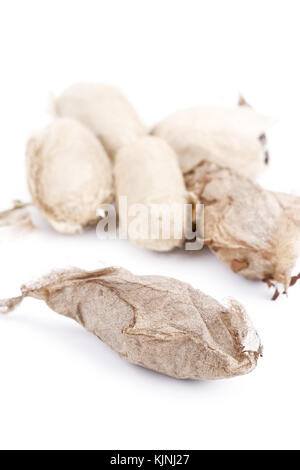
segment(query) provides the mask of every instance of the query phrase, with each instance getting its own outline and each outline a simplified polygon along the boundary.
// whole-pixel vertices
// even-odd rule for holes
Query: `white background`
[[[299,410],[300,382],[299,377],[300,285],[290,290],[289,297],[271,303],[268,288],[261,283],[248,281],[234,274],[206,250],[199,253],[178,252],[159,254],[143,251],[127,242],[99,241],[93,231],[72,237],[60,236],[39,220],[40,230],[26,237],[10,238],[0,236],[0,297],[17,295],[20,284],[54,268],[74,265],[85,268],[96,268],[108,265],[122,265],[135,273],[171,275],[187,282],[220,300],[231,295],[244,303],[260,334],[266,351],[254,373],[228,381],[211,382],[178,381],[123,362],[114,352],[76,324],[55,314],[40,302],[28,299],[15,313],[0,318],[0,447],[8,449],[105,449],[181,449],[299,449]],[[300,146],[299,135],[300,83],[299,52],[300,37],[298,1],[268,1],[110,0],[104,1],[50,0],[5,0],[0,5],[0,45],[1,49],[0,98],[0,206],[4,209],[16,198],[29,199],[25,179],[24,156],[26,141],[32,132],[46,125],[51,119],[48,111],[49,97],[77,81],[102,81],[118,85],[126,94],[149,126],[176,109],[203,104],[234,105],[240,90],[257,110],[280,118],[269,134],[272,164],[260,181],[269,188],[299,193]]]

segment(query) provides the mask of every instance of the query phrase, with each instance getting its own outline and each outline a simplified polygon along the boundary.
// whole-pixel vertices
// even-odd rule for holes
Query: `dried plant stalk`
[[[162,139],[151,136],[147,136],[137,140],[136,142],[121,149],[116,156],[114,170],[116,197],[120,207],[120,197],[127,197],[128,212],[119,211],[120,221],[123,226],[128,222],[128,237],[133,241],[143,247],[159,251],[168,251],[183,244],[184,236],[184,206],[188,201],[188,196],[186,191],[183,177],[178,164],[177,158],[174,152]],[[170,213],[169,233],[164,236],[162,228],[162,211],[155,214],[150,210],[153,205],[159,206]],[[151,227],[159,226],[159,232],[157,238],[151,237]],[[176,213],[179,218],[180,232],[176,236],[175,223]],[[130,216],[130,211],[136,207],[137,212]],[[140,204],[141,210],[138,210],[136,204]],[[130,227],[137,230],[130,230]]]
[[[22,232],[25,231],[31,231],[35,229],[32,220],[31,211],[27,208],[32,205],[29,203],[22,203],[21,201],[15,200],[12,208],[4,211],[0,213],[0,227],[9,228],[15,229]]]
[[[102,203],[110,202],[112,198],[112,173],[110,161],[104,149],[96,138],[86,127],[75,121],[67,118],[56,120],[45,130],[29,140],[27,148],[27,171],[28,183],[33,202],[38,208],[45,219],[58,231],[64,233],[74,233],[89,224],[96,221],[98,217],[97,212]]]
[[[101,141],[109,155],[113,158],[118,149],[125,145],[133,143],[138,137],[146,135],[147,132],[135,110],[119,90],[113,87],[97,83],[84,83],[80,84],[75,84],[63,92],[61,96],[56,99],[55,106],[56,114],[61,117],[68,117],[76,119],[87,126]]]
[[[218,258],[231,267],[233,271],[251,279],[265,280],[269,282],[275,281],[282,284],[287,291],[291,281],[291,273],[299,253],[300,217],[300,198],[273,192],[265,190],[253,182],[230,169],[219,166],[208,161],[204,161],[185,175],[185,181],[188,189],[194,192],[198,198],[205,206],[205,236],[206,242]]]
[[[260,115],[248,106],[241,106],[234,108],[199,108],[177,111],[155,126],[152,133],[166,140],[179,156],[179,161],[183,172],[190,171],[205,159],[215,163],[229,167],[248,177],[253,177],[264,169],[269,160],[266,144],[265,131],[273,121],[269,118]]]
[[[5,313],[12,310],[27,296],[43,300],[57,313],[72,318],[116,351],[124,359],[132,363],[178,378],[207,379],[221,379],[249,373],[256,367],[258,358],[262,351],[261,342],[249,318],[241,305],[234,300],[226,307],[187,284],[174,279],[158,276],[136,276],[123,269],[117,268],[108,268],[93,272],[87,272],[75,269],[52,274],[42,279],[33,285],[22,286],[22,296],[0,302],[0,310]]]

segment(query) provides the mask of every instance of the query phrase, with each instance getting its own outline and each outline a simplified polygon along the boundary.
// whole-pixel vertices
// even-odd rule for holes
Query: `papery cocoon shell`
[[[166,140],[178,155],[181,168],[183,172],[189,171],[202,161],[207,160],[232,168],[248,177],[253,177],[262,171],[268,162],[268,155],[265,148],[265,133],[267,129],[274,120],[256,113],[250,106],[240,106],[235,108],[199,108],[177,111],[155,126],[152,133]]]
[[[56,120],[46,129],[29,140],[27,147],[27,175],[29,188],[33,202],[38,208],[44,218],[58,231],[64,233],[73,233],[98,219],[97,211],[102,203],[110,202],[112,195],[112,173],[110,161],[102,145],[86,127],[75,121],[67,118]]]
[[[70,117],[75,119],[86,125],[100,139],[110,156],[113,158],[117,150],[125,145],[132,143],[139,137],[148,134],[135,110],[119,90],[111,86],[97,83],[82,83],[76,84],[65,90],[56,100],[54,104],[57,115],[63,117]]]
[[[184,236],[184,217],[185,205],[188,201],[188,196],[186,191],[182,174],[175,154],[165,141],[157,137],[147,136],[137,140],[134,144],[123,147],[116,155],[114,171],[116,198],[119,208],[120,223],[123,228],[126,224],[128,229],[127,234],[131,240],[143,247],[159,251],[168,251],[183,244]],[[162,212],[155,215],[152,210],[155,206],[167,210],[170,216],[169,232],[163,233],[163,223]],[[156,238],[151,236],[151,228],[159,225],[159,231]],[[128,211],[121,210],[121,198],[126,198]],[[177,226],[180,233],[175,232]]]
[[[246,374],[253,370],[262,351],[261,342],[249,318],[241,305],[232,299],[227,308],[210,297],[182,282],[174,279],[158,276],[136,276],[123,269],[117,268],[108,268],[97,271],[89,272],[75,269],[53,274],[32,285],[22,286],[22,296],[0,302],[0,311],[6,313],[12,310],[27,296],[44,300],[50,308],[62,315],[72,318],[112,348],[125,360],[176,378],[207,379],[221,379]]]
[[[188,189],[194,192],[198,198],[205,206],[204,218],[205,222],[205,236],[206,242],[217,257],[230,266],[233,271],[239,273],[247,278],[279,282],[287,289],[290,284],[292,270],[299,255],[300,219],[300,198],[273,192],[265,190],[249,179],[242,176],[233,170],[205,161],[185,175],[185,181]]]

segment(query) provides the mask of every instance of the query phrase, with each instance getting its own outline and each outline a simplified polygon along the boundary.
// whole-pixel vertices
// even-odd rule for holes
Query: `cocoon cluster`
[[[257,113],[244,102],[238,108],[196,108],[175,113],[159,123],[149,132],[132,106],[119,90],[108,85],[83,83],[68,88],[54,101],[55,119],[48,127],[30,138],[27,147],[27,180],[33,203],[54,229],[61,233],[72,234],[98,221],[101,205],[115,201],[118,211],[120,227],[131,241],[144,248],[157,251],[168,251],[184,246],[187,221],[194,224],[196,202],[204,204],[204,241],[216,256],[233,270],[247,278],[282,284],[285,291],[300,278],[291,274],[300,250],[300,197],[265,190],[252,179],[267,166],[269,157],[266,146],[266,130],[273,120]],[[76,321],[107,344],[127,361],[177,378],[220,379],[248,373],[254,369],[262,352],[261,341],[244,308],[234,299],[226,306],[181,281],[159,276],[136,276],[123,269],[113,267],[91,272],[75,269],[52,273],[36,282],[22,287],[20,296],[0,301],[0,311],[6,313],[14,309],[26,296],[41,299],[55,311]],[[13,209],[0,213],[0,226],[13,225],[27,228],[31,222],[26,206],[18,201]],[[164,231],[164,212],[168,213],[169,231]],[[193,210],[186,212],[186,204],[193,201]]]

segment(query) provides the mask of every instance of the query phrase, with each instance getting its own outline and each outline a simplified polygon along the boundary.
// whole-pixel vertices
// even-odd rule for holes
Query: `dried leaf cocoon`
[[[44,131],[30,139],[27,146],[27,174],[29,189],[34,203],[38,208],[45,219],[58,231],[64,233],[74,233],[89,224],[96,221],[98,217],[97,211],[102,203],[110,202],[112,195],[112,173],[110,161],[102,145],[86,127],[75,121],[67,118],[56,120]]]
[[[121,226],[127,225],[127,237],[144,248],[160,251],[168,251],[183,244],[184,236],[184,215],[185,205],[188,201],[188,195],[186,191],[183,177],[175,154],[165,141],[157,137],[147,136],[139,139],[133,144],[123,147],[117,154],[115,159],[114,172],[116,199],[119,206],[119,215]],[[169,231],[164,236],[163,225],[163,213],[164,207],[170,216]],[[121,210],[120,200],[125,197],[127,201],[127,211]],[[159,230],[156,237],[152,235],[151,229],[158,226]],[[159,206],[163,210],[155,214],[152,209]],[[179,229],[177,234],[176,227]]]
[[[112,348],[125,360],[170,376],[183,379],[221,379],[249,373],[256,367],[258,358],[262,351],[261,342],[249,318],[241,305],[232,299],[227,308],[210,297],[182,282],[174,279],[158,276],[136,276],[123,269],[117,268],[108,268],[93,272],[87,272],[75,269],[58,273],[54,273],[32,285],[22,286],[22,296],[0,302],[0,311],[6,313],[12,310],[27,296],[44,300],[50,308],[62,315],[72,318]]]
[[[155,126],[152,133],[166,140],[179,156],[179,161],[183,172],[189,171],[202,161],[207,160],[232,168],[248,177],[253,177],[262,171],[268,162],[268,154],[265,147],[265,132],[273,120],[257,113],[248,106],[241,106],[234,108],[199,108],[177,111]]]
[[[231,267],[233,271],[243,275],[247,278],[271,281],[282,283],[286,290],[290,284],[292,270],[299,255],[300,215],[300,198],[273,192],[265,190],[249,179],[244,177],[230,169],[205,161],[185,175],[186,187],[195,193],[198,198],[205,206],[205,236],[206,242],[218,258]]]
[[[138,137],[148,134],[135,110],[119,90],[113,87],[97,83],[83,83],[76,84],[65,90],[56,100],[54,106],[57,115],[63,117],[71,117],[85,124],[100,139],[109,155],[113,158],[118,149],[128,144],[133,143]]]

